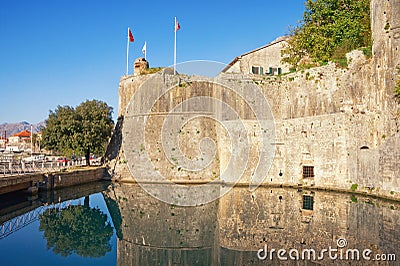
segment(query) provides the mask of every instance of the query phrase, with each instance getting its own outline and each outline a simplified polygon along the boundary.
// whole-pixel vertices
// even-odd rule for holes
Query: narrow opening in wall
[[[308,166],[304,165],[303,168],[303,178],[313,178],[314,176],[314,166]]]
[[[309,195],[303,195],[303,200],[302,209],[307,210],[313,210],[314,201],[314,197]]]
[[[368,150],[370,148],[367,146],[363,146],[359,149],[362,150]]]

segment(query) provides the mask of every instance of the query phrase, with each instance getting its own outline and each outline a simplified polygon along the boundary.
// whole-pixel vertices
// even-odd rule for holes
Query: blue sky
[[[49,0],[0,0],[0,123],[25,121],[36,123],[47,118],[50,110],[54,110],[58,105],[76,106],[87,99],[96,99],[104,101],[114,108],[114,119],[118,111],[118,85],[120,77],[126,73],[126,57],[127,27],[131,28],[135,41],[130,45],[129,64],[131,73],[134,59],[143,56],[141,50],[145,40],[147,43],[147,59],[152,67],[173,65],[174,15],[178,18],[181,28],[178,32],[177,40],[177,63],[192,60],[209,60],[228,63],[236,56],[266,44],[278,37],[287,34],[289,26],[294,26],[302,17],[304,9],[304,0],[273,1],[268,0],[260,1],[156,1]]]

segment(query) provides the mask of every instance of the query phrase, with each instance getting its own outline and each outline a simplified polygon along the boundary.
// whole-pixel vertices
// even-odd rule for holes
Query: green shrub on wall
[[[395,91],[395,95],[399,100],[400,98],[400,67],[396,69],[398,69],[397,81],[396,82],[395,89],[394,93]]]
[[[282,53],[284,56],[283,62],[290,64],[293,68],[302,69],[306,64],[317,65],[324,62],[335,60],[341,65],[345,65],[344,57],[346,53],[359,48],[372,46],[372,36],[370,16],[370,0],[307,0],[305,3],[305,10],[302,21],[297,26],[290,29],[290,37],[286,46]],[[368,50],[364,51],[368,54]]]

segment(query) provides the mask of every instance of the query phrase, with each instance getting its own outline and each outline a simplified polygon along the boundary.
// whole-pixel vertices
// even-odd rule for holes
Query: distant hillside
[[[6,132],[6,136],[7,138],[10,136],[23,130],[27,130],[30,131],[31,129],[31,124],[25,121],[21,122],[15,123],[8,123],[0,124],[0,137],[4,137],[4,133]],[[41,128],[45,126],[45,122],[43,121],[36,124],[33,124],[33,133],[37,133],[41,131]]]

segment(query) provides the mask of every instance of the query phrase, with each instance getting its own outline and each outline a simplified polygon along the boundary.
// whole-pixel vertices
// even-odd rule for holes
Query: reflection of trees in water
[[[97,208],[90,208],[88,203],[88,197],[86,197],[84,206],[71,206],[65,209],[47,209],[40,217],[40,231],[44,231],[44,235],[47,241],[47,249],[53,248],[54,252],[63,256],[67,256],[75,253],[84,257],[101,257],[111,250],[110,238],[113,234],[113,228],[107,220],[107,215],[102,212]]]

